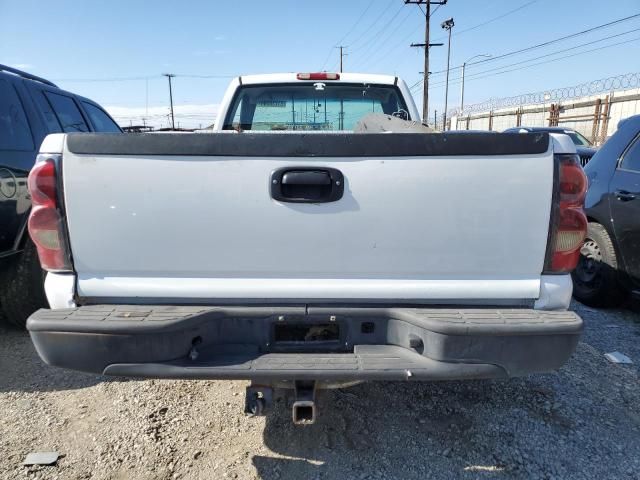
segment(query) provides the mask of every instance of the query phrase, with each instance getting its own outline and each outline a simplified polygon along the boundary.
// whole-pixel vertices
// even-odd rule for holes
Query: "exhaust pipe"
[[[296,381],[295,384],[295,400],[292,407],[292,415],[293,423],[297,425],[307,425],[314,424],[316,420],[316,414],[315,395],[316,385],[315,381],[308,382]]]

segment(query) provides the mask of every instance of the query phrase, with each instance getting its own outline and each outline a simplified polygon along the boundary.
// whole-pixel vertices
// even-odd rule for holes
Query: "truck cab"
[[[370,113],[380,113],[420,122],[420,116],[406,83],[396,76],[349,73],[321,73],[295,73],[252,75],[238,77],[232,80],[224,96],[214,127],[215,131],[232,130],[255,131],[352,131],[360,119]]]

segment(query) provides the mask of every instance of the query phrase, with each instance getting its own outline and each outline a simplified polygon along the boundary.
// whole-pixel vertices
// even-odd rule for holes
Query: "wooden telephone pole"
[[[347,55],[346,53],[342,53],[344,52],[342,51],[348,47],[341,45],[336,48],[339,48],[340,52],[340,63],[339,70],[341,74],[343,71],[343,57]]]
[[[448,0],[404,0],[405,5],[406,4],[426,5],[425,18],[425,38],[424,43],[412,43],[411,47],[424,47],[423,96],[423,107],[422,116],[423,122],[427,123],[428,111],[428,93],[429,71],[429,48],[432,46],[442,46],[442,43],[429,43],[430,29],[431,5],[445,5]]]

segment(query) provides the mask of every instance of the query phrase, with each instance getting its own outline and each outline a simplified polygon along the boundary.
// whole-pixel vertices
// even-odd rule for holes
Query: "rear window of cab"
[[[335,84],[320,81],[311,83],[260,85],[246,85],[239,88],[224,123],[224,130],[283,131],[333,131],[352,130],[360,119],[371,113],[380,113],[400,116],[410,120],[406,105],[397,87],[392,85],[354,84],[341,83]]]

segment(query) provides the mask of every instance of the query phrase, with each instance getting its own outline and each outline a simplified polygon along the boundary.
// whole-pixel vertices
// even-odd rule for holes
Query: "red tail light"
[[[576,155],[559,155],[559,181],[558,204],[556,211],[552,239],[550,264],[547,269],[552,273],[566,273],[572,271],[578,263],[580,252],[587,230],[587,220],[583,208],[587,187],[587,179]]]
[[[318,72],[316,73],[297,73],[297,80],[340,80],[340,74],[336,73]]]
[[[28,186],[32,202],[32,208],[28,222],[28,227],[30,236],[37,248],[42,268],[49,271],[71,271],[71,263],[66,241],[66,233],[58,202],[55,159],[50,156],[43,157],[39,156],[36,164],[31,171],[28,178]]]
[[[559,180],[560,202],[564,202],[566,206],[570,206],[582,208],[587,189],[587,180],[583,170],[579,163],[577,156],[569,155],[562,155],[560,158],[560,176]]]

